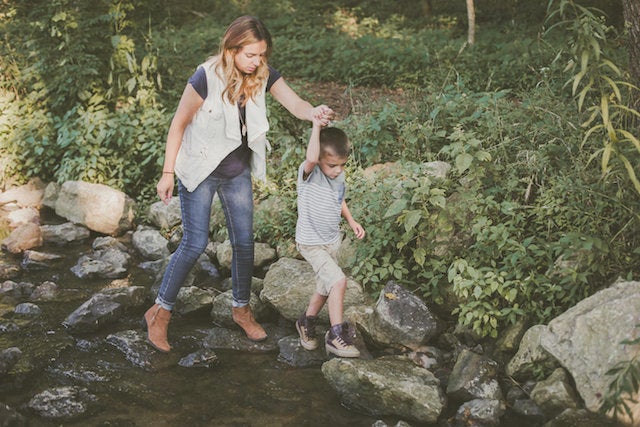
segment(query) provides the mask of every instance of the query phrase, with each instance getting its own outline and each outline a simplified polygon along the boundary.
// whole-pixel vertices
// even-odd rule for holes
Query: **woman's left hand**
[[[334,116],[334,111],[329,107],[325,105],[321,105],[314,107],[311,111],[311,121],[315,119],[319,120],[322,126],[326,126],[330,123]]]

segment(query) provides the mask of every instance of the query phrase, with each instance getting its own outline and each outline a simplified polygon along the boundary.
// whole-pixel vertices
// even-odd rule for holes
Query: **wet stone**
[[[213,350],[209,349],[201,349],[184,357],[177,363],[182,367],[191,368],[202,367],[207,368],[211,367],[218,363],[218,358],[216,354]]]
[[[149,345],[146,341],[146,335],[140,331],[127,330],[129,331],[121,331],[107,336],[107,342],[117,348],[133,366],[152,372],[162,369],[175,364],[175,352],[169,353],[169,355],[159,352]]]
[[[278,346],[280,350],[278,357],[278,360],[289,365],[296,367],[320,367],[327,359],[322,343],[322,339],[319,339],[320,343],[317,349],[310,351],[301,346],[299,337],[297,335],[285,337],[278,341]]]
[[[56,419],[69,419],[77,417],[83,414],[87,411],[89,403],[96,400],[95,396],[89,393],[87,389],[80,387],[75,386],[71,387],[60,387],[46,390],[32,398],[28,404],[29,408],[35,411],[41,416],[45,418]]]

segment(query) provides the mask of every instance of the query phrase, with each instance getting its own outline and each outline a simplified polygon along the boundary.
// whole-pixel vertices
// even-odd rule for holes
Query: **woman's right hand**
[[[157,193],[159,197],[164,203],[168,205],[171,199],[173,193],[174,185],[174,175],[170,173],[163,173],[162,176],[157,185]]]

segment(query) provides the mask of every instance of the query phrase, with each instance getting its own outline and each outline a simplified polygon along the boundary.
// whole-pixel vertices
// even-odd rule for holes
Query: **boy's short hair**
[[[345,158],[348,157],[350,150],[350,142],[345,132],[338,128],[334,127],[329,127],[325,128],[322,128],[320,132],[320,141],[321,155],[324,155],[330,149],[336,156]]]

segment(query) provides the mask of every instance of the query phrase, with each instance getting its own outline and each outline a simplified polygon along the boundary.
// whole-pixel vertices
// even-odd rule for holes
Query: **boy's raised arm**
[[[320,143],[319,139],[320,134],[320,130],[322,126],[321,121],[319,118],[314,117],[313,121],[313,125],[307,148],[306,155],[306,160],[304,166],[304,173],[306,177],[312,171],[319,160],[320,150]]]

